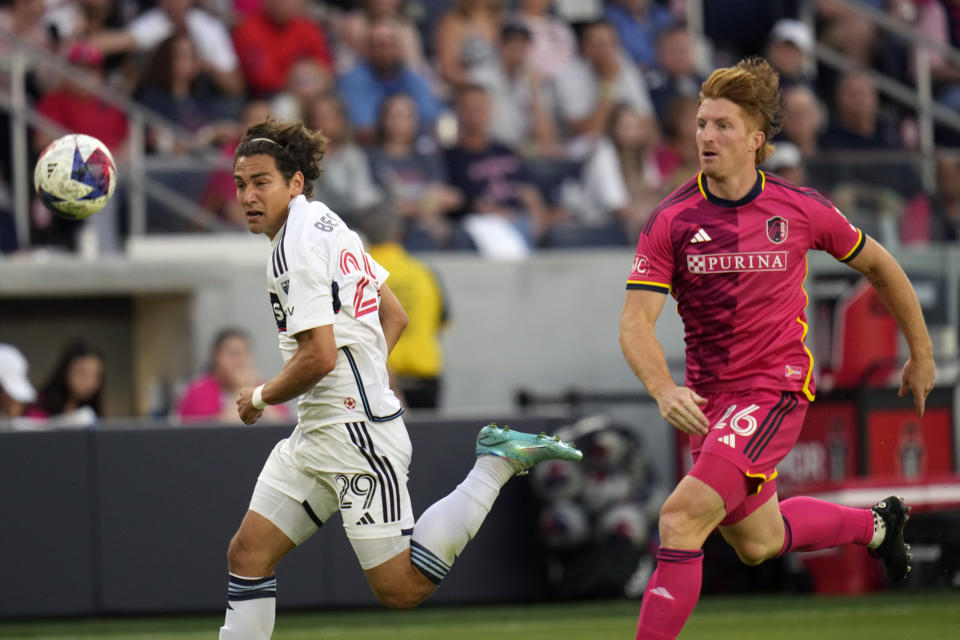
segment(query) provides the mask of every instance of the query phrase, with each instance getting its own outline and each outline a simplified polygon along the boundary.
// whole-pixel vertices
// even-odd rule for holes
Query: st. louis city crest
[[[766,220],[766,231],[768,239],[774,243],[779,244],[785,241],[788,236],[788,222],[785,218],[778,216]]]

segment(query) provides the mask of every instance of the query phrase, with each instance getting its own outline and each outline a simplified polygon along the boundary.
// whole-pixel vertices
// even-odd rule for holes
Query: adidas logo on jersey
[[[700,228],[693,237],[690,242],[692,244],[707,242],[712,240],[712,239],[703,228]]]
[[[728,434],[724,435],[719,439],[721,443],[728,445],[732,448],[736,448],[735,439],[735,434]]]
[[[372,524],[376,523],[371,515],[367,511],[361,519],[356,522],[357,525]]]

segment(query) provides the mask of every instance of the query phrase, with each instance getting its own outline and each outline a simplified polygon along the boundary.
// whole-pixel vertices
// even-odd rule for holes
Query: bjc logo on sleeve
[[[638,255],[634,257],[633,268],[633,273],[644,275],[648,274],[649,270],[649,260],[644,256]]]

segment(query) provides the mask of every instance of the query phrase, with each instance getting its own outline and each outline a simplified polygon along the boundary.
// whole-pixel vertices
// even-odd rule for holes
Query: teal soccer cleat
[[[481,429],[477,438],[476,455],[493,455],[512,461],[520,474],[524,474],[535,465],[545,460],[556,459],[575,461],[581,460],[583,455],[573,444],[560,440],[559,436],[552,437],[542,433],[538,435],[511,430],[508,426],[500,427],[492,422]]]

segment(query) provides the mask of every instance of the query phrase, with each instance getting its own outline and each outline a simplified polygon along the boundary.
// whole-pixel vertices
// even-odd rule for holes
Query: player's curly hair
[[[240,156],[268,155],[274,158],[279,171],[288,183],[298,170],[304,175],[303,195],[309,198],[313,195],[313,181],[317,179],[322,171],[320,164],[325,152],[328,140],[321,132],[309,129],[300,121],[279,121],[269,116],[266,120],[249,125],[236,149],[234,156],[234,165]]]
[[[781,130],[783,117],[778,74],[764,58],[757,56],[742,59],[736,66],[716,70],[702,83],[699,100],[724,98],[739,105],[765,135],[766,142],[756,151],[755,163],[759,166],[774,152],[774,145],[769,141]]]

